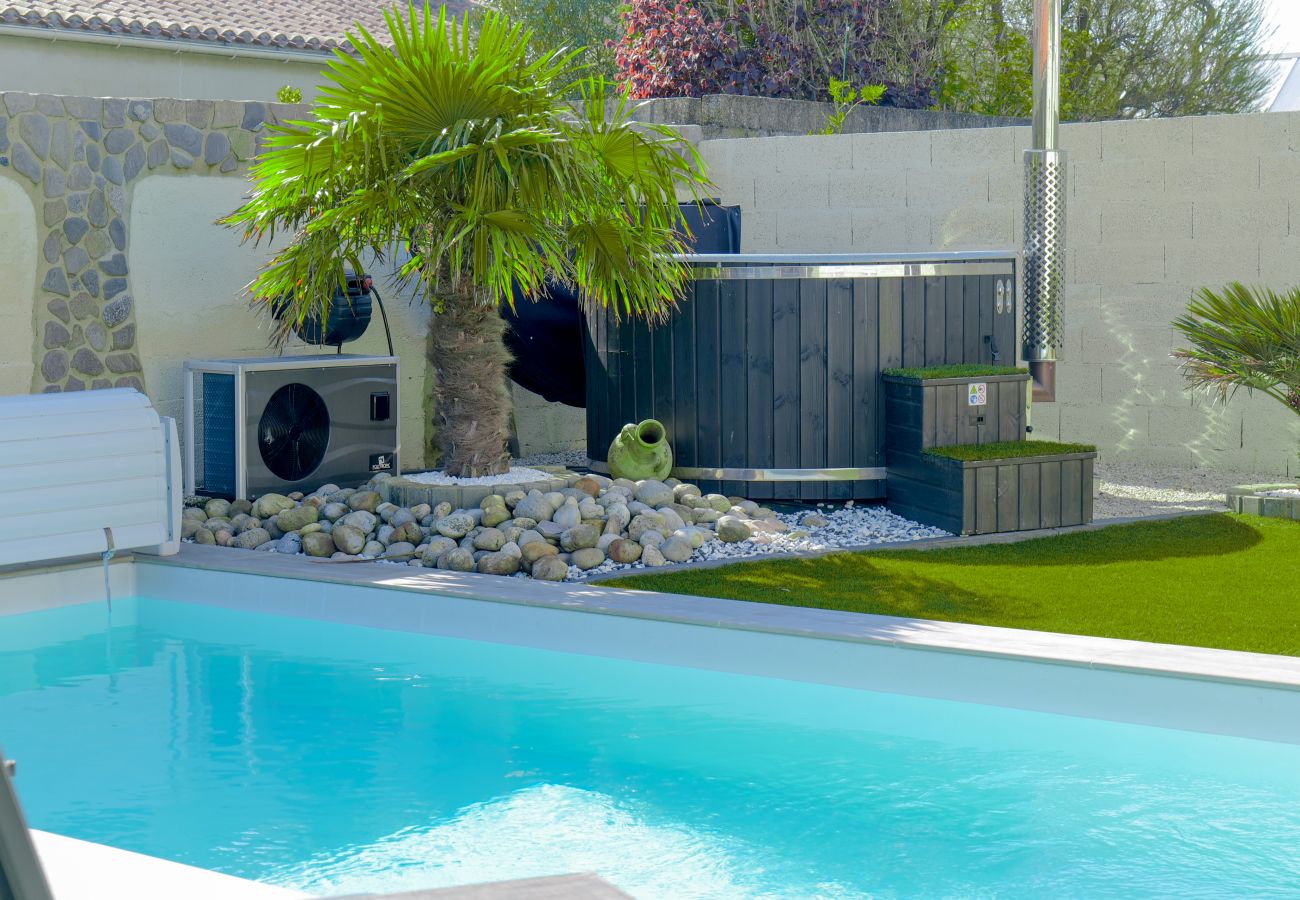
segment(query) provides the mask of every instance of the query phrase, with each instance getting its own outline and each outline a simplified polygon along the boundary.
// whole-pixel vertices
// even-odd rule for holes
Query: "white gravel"
[[[1097,479],[1099,492],[1094,501],[1094,515],[1096,519],[1105,519],[1199,510],[1226,510],[1225,494],[1228,488],[1239,484],[1278,483],[1294,480],[1294,476],[1208,469],[1159,466],[1135,463],[1105,462],[1097,465]]]
[[[546,480],[553,477],[545,472],[525,467],[513,467],[506,473],[497,475],[468,478],[451,477],[440,471],[432,471],[420,473],[403,473],[402,478],[422,484],[437,485],[478,485],[519,484]]]
[[[690,563],[713,560],[754,558],[767,555],[907,542],[951,535],[941,529],[923,525],[894,514],[882,505],[857,505],[850,501],[841,506],[828,504],[797,513],[779,513],[777,518],[792,529],[785,533],[759,533],[749,540],[731,543],[714,540],[703,545],[691,558]],[[647,572],[670,571],[677,567],[651,568],[640,563],[621,564],[608,560],[601,565],[585,572],[575,566],[570,567],[568,581],[580,581],[595,576],[630,570],[643,570]],[[802,524],[809,515],[825,517],[827,524],[812,526]]]
[[[528,455],[515,460],[519,465],[530,466],[546,465],[553,466],[564,466],[570,468],[587,468],[590,462],[584,450],[574,450]]]

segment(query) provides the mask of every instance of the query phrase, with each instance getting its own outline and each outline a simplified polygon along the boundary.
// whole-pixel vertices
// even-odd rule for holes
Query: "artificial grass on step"
[[[963,461],[1031,457],[1061,454],[1094,452],[1097,448],[1093,445],[1032,440],[998,442],[979,445],[958,445],[930,448],[924,451],[928,454]]]
[[[992,366],[977,364],[954,364],[926,367],[904,368],[890,368],[883,371],[884,375],[903,378],[926,379],[985,377],[1013,375],[1025,375],[1029,372],[1026,368]]]
[[[945,549],[832,554],[821,558],[764,561],[619,579],[619,587],[924,619],[1300,656],[1300,522],[1227,513],[1125,525],[1016,543]]]

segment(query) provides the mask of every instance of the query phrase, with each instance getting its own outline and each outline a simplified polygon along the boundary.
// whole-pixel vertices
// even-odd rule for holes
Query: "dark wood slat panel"
[[[833,280],[827,283],[826,314],[827,348],[827,420],[826,465],[834,467],[856,466],[853,450],[853,430],[855,411],[853,400],[854,360],[854,300],[853,283],[848,280]],[[854,496],[853,481],[842,481],[826,485],[826,495],[831,499],[847,500]]]
[[[673,399],[672,431],[675,462],[680,465],[695,466],[700,464],[696,443],[697,419],[695,400],[696,370],[695,366],[694,323],[696,300],[701,282],[693,282],[684,304],[672,321]]]
[[[698,289],[695,314],[696,380],[696,452],[701,465],[716,466],[721,465],[721,395],[719,382],[721,346],[719,312],[720,282],[706,282]]]
[[[982,340],[979,328],[980,276],[964,276],[962,280],[963,288],[963,356],[959,362],[969,364],[982,362]]]
[[[994,276],[980,276],[979,328],[980,342],[980,356],[977,362],[988,364],[992,364],[992,347],[994,308]]]
[[[1024,384],[1020,382],[997,382],[998,392],[998,441],[1016,441],[1023,439],[1023,409],[1025,404],[1026,392]]]
[[[803,468],[821,468],[827,465],[827,281],[823,279],[806,279],[799,282],[800,302],[800,403],[802,417],[799,438],[800,451],[799,466]],[[824,491],[824,485],[806,483],[800,485],[800,495],[806,499],[817,499]]]
[[[868,467],[884,465],[884,456],[877,438],[877,422],[880,417],[880,385],[878,355],[878,309],[879,299],[878,282],[873,279],[858,279],[853,282],[853,317],[852,321],[853,357],[853,408],[851,416],[854,466]],[[854,497],[865,498],[869,493],[869,483],[860,481],[853,484]]]
[[[945,300],[945,343],[943,364],[958,364],[963,361],[964,315],[963,279],[958,277],[943,278],[943,285]]]
[[[1088,458],[1083,461],[1082,505],[1083,523],[1092,522],[1094,515],[1094,480],[1095,476],[1094,467],[1095,459]]]
[[[924,304],[924,357],[925,365],[940,365],[944,363],[947,351],[946,338],[947,299],[945,289],[945,279],[937,276],[925,277],[923,282]]]
[[[962,526],[958,529],[953,529],[957,533],[975,532],[977,525],[978,505],[977,470],[971,469],[963,469],[962,474],[963,483]]]
[[[958,403],[965,403],[965,396],[959,385],[936,385],[934,389],[936,409],[934,442],[931,446],[950,446],[958,443],[958,433],[957,422],[959,410]]]
[[[903,329],[902,344],[903,348],[902,363],[903,367],[918,367],[924,365],[925,355],[925,324],[924,279],[919,277],[907,277],[902,279],[903,285],[902,315]]]
[[[650,325],[642,320],[630,320],[629,324],[633,335],[631,356],[629,361],[633,368],[635,398],[632,419],[638,421],[654,417],[654,405],[653,401],[654,379],[653,342]]]
[[[1040,495],[1041,472],[1038,464],[1024,463],[1019,466],[1019,505],[1018,528],[1022,530],[1033,530],[1041,527]]]
[[[996,531],[998,522],[997,513],[997,492],[998,486],[997,467],[989,466],[975,469],[976,482],[975,486],[976,502],[975,534],[991,533]]]
[[[1061,524],[1065,526],[1081,524],[1083,520],[1082,487],[1082,474],[1083,464],[1082,460],[1066,460],[1061,462]]]
[[[649,415],[665,423],[670,443],[675,440],[675,424],[669,425],[673,409],[673,388],[672,335],[670,323],[662,322],[651,327],[652,367],[652,396]]]
[[[1004,532],[1016,530],[1019,516],[1019,480],[1018,475],[1019,465],[996,466],[997,476],[997,530]]]
[[[745,441],[748,465],[752,467],[770,467],[774,465],[773,450],[773,299],[772,281],[757,281],[749,285],[745,303],[747,338],[747,394],[748,420]],[[755,482],[749,488],[749,495],[756,500],[773,498],[773,485],[769,482]]]
[[[746,291],[752,288],[744,282],[726,281],[720,285],[719,302],[720,440],[720,462],[725,467],[744,467],[747,463],[747,425],[743,418],[747,405],[748,377],[747,372]],[[725,481],[722,492],[728,495],[745,495],[748,489],[747,483],[738,481]]]
[[[999,365],[1016,365],[1019,356],[1019,351],[1016,339],[1016,324],[1015,281],[1009,276],[999,276],[1008,286],[1005,310],[1003,314],[996,316],[995,333],[1000,355]]]
[[[773,282],[773,416],[774,466],[780,468],[795,468],[799,466],[800,397],[799,334],[799,283],[791,278]],[[775,484],[773,496],[779,499],[793,499],[801,496],[798,484]]]
[[[931,447],[935,445],[937,427],[936,423],[937,413],[936,406],[937,386],[925,385],[922,388],[922,416],[921,427],[923,447]]]
[[[1052,528],[1059,527],[1061,523],[1061,465],[1060,461],[1040,463],[1040,470],[1041,475],[1040,490],[1041,528]]]

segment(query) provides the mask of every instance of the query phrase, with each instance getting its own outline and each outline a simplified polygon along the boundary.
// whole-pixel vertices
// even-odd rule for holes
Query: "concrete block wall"
[[[1277,475],[1296,474],[1300,422],[1268,398],[1238,395],[1225,407],[1188,394],[1171,353],[1178,341],[1171,324],[1196,289],[1237,280],[1284,289],[1300,285],[1300,112],[1065,125],[1061,143],[1069,153],[1065,341],[1060,353],[1058,403],[1036,405],[1033,414],[1036,436],[1098,443],[1105,459],[1216,467]],[[1019,248],[1023,239],[1023,151],[1030,141],[1027,127],[705,141],[699,146],[724,201],[743,206],[743,249],[748,252],[868,252]]]

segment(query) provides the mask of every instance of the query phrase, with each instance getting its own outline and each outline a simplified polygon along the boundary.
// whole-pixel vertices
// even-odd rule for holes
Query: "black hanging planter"
[[[322,322],[319,315],[308,316],[301,324],[294,327],[295,333],[305,342],[312,345],[341,347],[343,344],[360,338],[368,328],[372,314],[372,298],[369,276],[348,271],[346,275],[346,290],[337,288],[331,301],[328,317]],[[277,319],[281,315],[282,307],[276,309]]]

